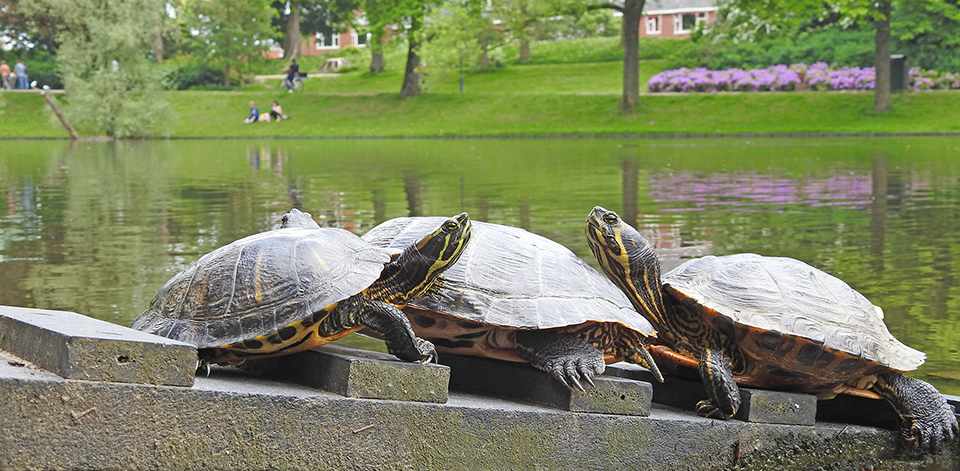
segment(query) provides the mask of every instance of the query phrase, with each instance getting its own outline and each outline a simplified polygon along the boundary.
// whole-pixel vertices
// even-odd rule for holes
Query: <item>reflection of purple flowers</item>
[[[655,202],[667,204],[662,211],[680,211],[701,210],[711,206],[722,206],[737,210],[764,211],[784,211],[785,207],[795,205],[812,207],[831,206],[853,209],[869,207],[873,189],[870,175],[845,172],[837,172],[816,178],[794,179],[754,172],[699,174],[692,171],[683,171],[676,173],[650,175],[650,196]],[[678,206],[670,207],[671,202]]]
[[[871,67],[840,67],[822,62],[811,64],[776,65],[765,69],[744,70],[735,68],[715,71],[702,68],[683,68],[664,71],[652,77],[647,84],[650,92],[707,92],[730,91],[790,91],[802,88],[808,88],[814,90],[872,90],[875,86],[875,69]],[[909,73],[912,89],[960,88],[960,74],[950,73],[940,73],[912,68]]]

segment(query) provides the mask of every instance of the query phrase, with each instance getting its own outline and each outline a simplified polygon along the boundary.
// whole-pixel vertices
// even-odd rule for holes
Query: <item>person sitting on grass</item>
[[[245,124],[253,123],[259,120],[259,114],[260,116],[259,110],[254,101],[250,101],[250,113],[248,117],[244,121]]]
[[[273,101],[270,113],[270,117],[276,121],[280,121],[282,119],[288,119],[288,117],[283,113],[281,105],[277,101]]]

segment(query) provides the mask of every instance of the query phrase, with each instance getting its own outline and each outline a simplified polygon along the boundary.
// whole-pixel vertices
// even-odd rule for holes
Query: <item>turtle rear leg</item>
[[[928,452],[937,453],[942,451],[946,443],[955,439],[960,431],[954,409],[936,389],[928,383],[896,373],[880,375],[872,390],[888,401],[904,421],[901,435],[904,440]]]
[[[720,350],[716,349],[705,349],[701,355],[699,363],[699,369],[702,381],[707,390],[709,398],[698,403],[696,407],[698,415],[710,418],[727,419],[733,416],[739,408],[741,401],[738,387],[733,379],[731,359]]]
[[[360,326],[365,326],[381,334],[384,338],[388,351],[402,360],[419,362],[423,363],[436,361],[437,355],[433,344],[416,336],[406,316],[394,305],[356,295],[339,303],[330,314],[323,319],[318,327],[318,335],[332,337],[347,330],[354,330]]]
[[[516,335],[516,350],[518,355],[535,367],[549,373],[570,389],[585,391],[579,381],[582,377],[593,386],[592,377],[602,373],[605,369],[605,362],[602,354],[598,349],[586,342],[576,337],[541,331],[518,331]]]

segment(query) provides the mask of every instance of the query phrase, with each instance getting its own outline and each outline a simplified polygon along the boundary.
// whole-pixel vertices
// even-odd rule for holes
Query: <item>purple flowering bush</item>
[[[797,72],[783,65],[779,65],[764,69],[756,69],[748,71],[737,68],[715,71],[702,68],[690,69],[686,68],[664,71],[651,78],[648,83],[648,88],[653,92],[707,92],[730,91],[792,91],[801,81]]]
[[[914,90],[945,89],[960,89],[960,74],[947,72],[943,73],[930,70],[921,70],[918,66],[908,70],[908,76],[911,86]]]
[[[708,92],[731,91],[791,91],[800,89],[821,90],[872,90],[875,86],[875,71],[873,67],[840,67],[822,62],[811,64],[776,65],[765,69],[744,70],[736,68],[716,71],[703,68],[683,68],[664,71],[652,77],[648,83],[649,92]],[[960,74],[923,71],[918,68],[912,68],[908,73],[911,85],[915,90],[930,89],[960,89]]]

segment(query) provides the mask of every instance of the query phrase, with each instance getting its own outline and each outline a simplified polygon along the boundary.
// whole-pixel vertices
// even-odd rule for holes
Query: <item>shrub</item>
[[[711,70],[704,68],[682,68],[664,71],[652,77],[648,82],[648,89],[652,92],[707,92],[730,91],[791,91],[800,88],[807,88],[813,90],[871,90],[875,88],[875,69],[871,67],[843,67],[831,66],[823,61],[808,65],[799,62],[790,66],[778,65],[762,69],[745,70],[737,68],[718,70]],[[942,73],[930,70],[922,70],[916,67],[909,70],[910,87],[915,90],[934,89],[960,89],[960,73]]]
[[[224,79],[224,70],[212,67],[204,63],[192,62],[183,65],[169,73],[167,77],[170,82],[172,88],[177,90],[198,89],[207,89],[210,87],[218,87],[222,86]]]

